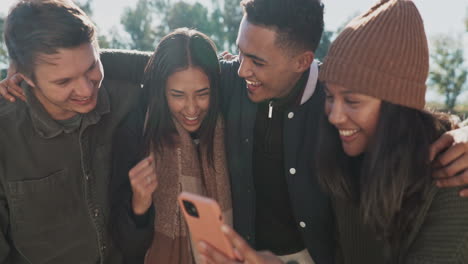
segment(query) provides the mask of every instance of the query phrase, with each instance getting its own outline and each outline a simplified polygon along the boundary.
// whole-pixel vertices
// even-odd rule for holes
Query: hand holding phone
[[[223,232],[222,232],[221,227],[224,223],[221,210],[217,202],[212,199],[198,195],[186,192],[182,192],[178,198],[179,204],[190,231],[192,239],[196,245],[201,241],[205,242],[218,250],[230,258],[235,260],[234,249]]]

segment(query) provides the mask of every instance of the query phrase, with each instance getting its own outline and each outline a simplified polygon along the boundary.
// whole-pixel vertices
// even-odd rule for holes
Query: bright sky
[[[462,33],[464,29],[463,19],[468,13],[468,0],[414,0],[420,11],[425,22],[426,30],[429,36],[439,33],[449,32],[450,33]],[[326,28],[330,30],[334,30],[341,25],[351,16],[357,13],[366,10],[374,3],[378,0],[323,0],[326,10],[325,16]],[[124,7],[136,5],[137,0],[94,0],[93,5],[94,14],[93,17],[97,24],[105,31],[114,25],[118,25],[121,13]],[[0,9],[0,13],[6,14],[9,8],[16,0],[1,0]],[[210,5],[211,0],[198,0],[203,4]],[[189,0],[189,2],[194,2],[197,0]]]
[[[424,21],[427,34],[429,38],[438,34],[445,33],[462,36],[464,42],[464,47],[468,47],[468,33],[466,33],[464,26],[464,19],[468,14],[468,0],[413,0],[419,8]],[[353,16],[366,10],[379,0],[322,0],[325,5],[325,21],[326,29],[334,31]],[[93,18],[100,28],[102,32],[107,32],[111,27],[120,25],[120,17],[124,7],[134,6],[138,0],[94,0],[93,5]],[[17,0],[1,0],[0,9],[0,14],[7,14],[9,7]],[[199,2],[210,7],[212,0],[198,0]],[[468,101],[468,93],[459,99]],[[468,49],[465,49],[465,56],[468,62]],[[429,97],[433,98],[434,94],[429,92]],[[197,0],[187,0],[190,2],[196,2]]]

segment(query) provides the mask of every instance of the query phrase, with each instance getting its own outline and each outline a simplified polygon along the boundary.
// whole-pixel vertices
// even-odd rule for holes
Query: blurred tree
[[[212,0],[212,4],[209,8],[199,2],[191,3],[179,0],[139,0],[135,8],[127,8],[122,17],[121,22],[124,27],[126,32],[130,35],[130,48],[142,50],[153,50],[155,44],[165,35],[177,28],[183,27],[194,28],[206,34],[212,38],[220,51],[230,49],[231,52],[235,50],[235,42],[238,28],[242,15],[240,4],[240,0],[228,0],[220,1]]]
[[[90,18],[93,14],[92,9],[92,4],[93,0],[75,0],[75,2]]]
[[[224,0],[223,5],[218,4],[213,14],[215,17],[213,18],[214,24],[219,32],[216,34],[220,37],[219,44],[219,49],[227,50],[232,53],[237,53],[236,41],[240,22],[243,16],[242,9],[240,5],[240,0]],[[216,7],[215,3],[218,1],[213,0],[213,3]]]
[[[327,53],[332,41],[333,35],[334,37],[334,32],[325,30],[323,33],[322,38],[318,47],[315,54],[315,58],[321,61],[323,61],[323,60]]]
[[[465,22],[466,32],[468,32],[468,6],[466,9],[466,15]]]
[[[173,4],[168,10],[166,14],[166,21],[170,32],[177,28],[184,27],[193,28],[205,33],[209,35],[213,31],[210,19],[208,13],[208,9],[200,3],[191,4],[181,1]]]
[[[467,88],[466,83],[468,71],[464,64],[464,59],[463,48],[460,39],[456,39],[447,35],[439,35],[433,39],[433,51],[431,55],[432,62],[429,79],[429,83],[438,89],[439,93],[445,96],[445,105],[448,110],[453,111],[457,98],[463,90]]]
[[[139,0],[134,8],[126,7],[121,18],[121,22],[124,27],[125,31],[129,34],[131,39],[130,48],[135,49],[146,51],[150,51],[154,49],[156,33],[154,29],[153,20],[153,11],[150,7],[148,0]]]
[[[6,18],[2,15],[0,15],[0,80],[6,77],[6,71],[5,69],[8,65],[8,55],[6,46],[3,34],[5,19]]]

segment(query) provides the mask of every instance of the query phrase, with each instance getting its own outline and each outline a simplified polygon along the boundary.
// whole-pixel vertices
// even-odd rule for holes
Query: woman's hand
[[[207,264],[237,264],[241,263],[250,264],[284,264],[280,259],[270,252],[257,252],[248,245],[235,231],[228,227],[229,226],[223,225],[222,230],[234,248],[235,253],[237,260],[233,260],[229,258],[219,251],[206,243],[202,242],[199,243],[198,248],[201,255],[200,256],[202,263]]]
[[[132,189],[133,194],[132,199],[132,206],[133,210],[136,215],[143,215],[149,208],[152,204],[152,194],[156,189],[158,185],[155,164],[153,155],[149,156],[140,162],[133,168],[129,172],[129,177]]]
[[[12,74],[14,75],[9,76],[0,82],[0,97],[4,97],[7,100],[11,102],[15,102],[16,98],[18,98],[26,102],[26,98],[24,93],[22,89],[19,85],[23,79],[21,75],[17,74]]]

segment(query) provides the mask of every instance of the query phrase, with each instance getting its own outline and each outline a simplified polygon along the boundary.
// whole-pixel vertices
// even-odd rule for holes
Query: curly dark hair
[[[324,23],[323,19],[324,7],[320,0],[243,0],[241,4],[244,10],[244,14],[249,22],[253,24],[272,28],[278,33],[277,44],[281,47],[288,48],[294,50],[309,50],[315,52],[319,44],[324,28]]]

